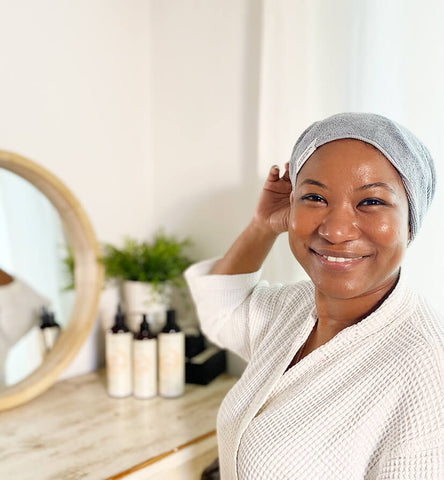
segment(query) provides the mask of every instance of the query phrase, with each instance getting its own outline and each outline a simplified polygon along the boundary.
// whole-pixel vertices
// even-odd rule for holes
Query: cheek
[[[407,245],[409,232],[408,227],[408,222],[402,222],[398,216],[387,216],[387,217],[370,222],[367,223],[366,228],[369,237],[376,243],[385,247],[394,247],[398,245]]]
[[[303,237],[312,233],[317,229],[319,223],[317,217],[316,213],[311,208],[310,212],[306,212],[303,208],[293,208],[290,215],[289,228],[289,233],[291,233],[297,237]]]
[[[390,224],[389,222],[379,222],[375,227],[373,235],[374,237],[378,238],[380,243],[389,245],[393,243],[399,236],[399,230],[398,226]]]

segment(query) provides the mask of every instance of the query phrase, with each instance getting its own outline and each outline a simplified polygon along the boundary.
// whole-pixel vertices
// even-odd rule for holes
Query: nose
[[[331,208],[327,211],[318,228],[318,235],[331,243],[340,243],[355,240],[360,237],[360,231],[355,213],[352,207],[346,206]]]

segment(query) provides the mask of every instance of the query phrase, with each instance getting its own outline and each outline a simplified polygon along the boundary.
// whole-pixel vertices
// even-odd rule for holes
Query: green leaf
[[[171,235],[166,235],[161,228],[154,235],[152,242],[140,242],[129,237],[125,237],[122,249],[107,243],[103,245],[101,259],[105,269],[106,278],[149,282],[156,284],[169,281],[177,285],[184,283],[181,277],[184,270],[193,262],[185,253],[186,249],[191,245],[191,241],[187,238],[180,240]]]

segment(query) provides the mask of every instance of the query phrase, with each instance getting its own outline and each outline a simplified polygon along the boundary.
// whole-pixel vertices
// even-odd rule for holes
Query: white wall
[[[148,128],[149,54],[148,3],[140,0],[78,0],[74,1],[42,0],[37,2],[30,0],[4,1],[0,2],[2,24],[0,31],[0,56],[1,60],[0,95],[1,115],[0,119],[1,147],[23,154],[52,171],[74,192],[86,210],[100,239],[114,241],[126,232],[141,236],[147,232],[147,220],[152,209],[152,197],[150,193],[151,165],[147,153],[149,142]]]
[[[254,31],[260,3],[246,0],[230,0],[222,2],[199,0],[152,1],[150,28],[152,36],[150,63],[152,71],[151,82],[151,121],[153,173],[156,180],[152,193],[156,202],[153,221],[185,235],[191,235],[195,243],[196,255],[219,255],[245,220],[245,213],[253,203],[246,187],[255,182],[256,128],[255,102],[257,109],[258,61],[259,53]]]

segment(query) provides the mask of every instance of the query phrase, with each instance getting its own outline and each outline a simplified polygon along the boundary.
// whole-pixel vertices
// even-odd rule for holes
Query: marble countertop
[[[221,401],[237,379],[223,374],[207,386],[187,385],[185,395],[176,399],[165,399],[158,397],[147,400],[139,400],[132,397],[121,399],[110,398],[106,392],[104,371],[99,371],[57,383],[44,394],[25,405],[0,413],[0,479],[21,480],[88,480],[124,478],[126,472],[154,462],[183,447],[215,434],[216,414]]]

